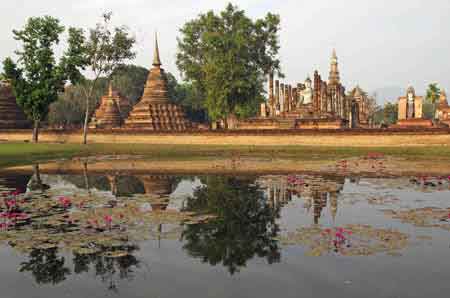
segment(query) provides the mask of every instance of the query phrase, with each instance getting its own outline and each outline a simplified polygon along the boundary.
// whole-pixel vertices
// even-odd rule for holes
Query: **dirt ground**
[[[79,174],[84,172],[91,173],[133,174],[150,173],[155,174],[159,173],[170,174],[193,174],[197,175],[206,174],[279,174],[304,173],[349,176],[355,175],[367,177],[424,176],[435,176],[450,177],[450,164],[423,160],[418,162],[400,158],[384,157],[370,158],[364,157],[341,160],[322,160],[305,161],[282,159],[269,160],[254,158],[205,160],[185,161],[173,161],[167,160],[161,161],[125,158],[120,157],[105,157],[99,158],[77,159],[70,161],[46,163],[39,165],[41,174]],[[19,173],[32,173],[33,166],[21,166],[3,170],[6,172]]]
[[[202,134],[198,133],[192,134],[163,134],[141,133],[137,134],[109,133],[97,133],[88,135],[90,143],[141,144],[198,145],[238,145],[261,146],[283,146],[290,145],[323,146],[365,147],[438,146],[450,146],[450,134],[446,132],[432,134],[418,133],[380,133],[373,134],[368,133],[356,134],[326,133],[284,134],[279,133],[275,134],[220,134],[208,133]],[[40,142],[67,143],[81,143],[82,137],[79,132],[56,133],[43,131],[40,135]],[[0,140],[11,142],[18,142],[29,141],[31,134],[27,131],[18,131],[12,132],[0,131]]]

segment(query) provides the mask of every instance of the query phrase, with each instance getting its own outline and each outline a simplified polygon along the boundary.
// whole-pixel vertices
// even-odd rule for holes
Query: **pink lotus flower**
[[[10,199],[12,200],[6,200],[6,205],[8,208],[12,208],[16,206],[17,206],[17,201],[14,199]]]
[[[111,224],[113,219],[112,216],[108,215],[105,215],[104,217],[104,221],[109,225]]]
[[[0,223],[0,229],[7,229],[10,225],[10,223]]]
[[[340,239],[341,240],[345,240],[346,239],[344,235],[340,232],[336,232],[336,238]]]
[[[69,198],[65,197],[60,197],[59,200],[60,205],[64,208],[69,208],[72,204],[71,200]]]

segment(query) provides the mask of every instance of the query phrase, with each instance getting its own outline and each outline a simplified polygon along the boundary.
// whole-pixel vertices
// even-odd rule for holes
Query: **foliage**
[[[384,123],[387,125],[391,125],[397,123],[398,117],[398,104],[394,104],[387,102],[389,103],[386,103],[383,109]]]
[[[280,258],[279,248],[275,239],[279,230],[276,220],[279,216],[279,210],[268,205],[263,193],[254,183],[251,179],[242,179],[231,177],[208,177],[202,180],[205,185],[196,190],[193,197],[188,200],[186,210],[201,213],[213,214],[218,217],[202,224],[189,225],[183,233],[183,237],[186,241],[184,248],[193,256],[202,258],[204,262],[214,265],[221,263],[227,268],[231,274],[238,272],[241,267],[245,267],[247,261],[251,259],[256,255],[262,258],[266,258],[269,263],[277,262]]]
[[[81,45],[84,40],[81,29],[69,28],[68,47],[59,62],[56,61],[54,51],[60,40],[60,36],[65,30],[58,19],[48,16],[44,17],[30,18],[23,29],[13,31],[14,38],[22,43],[22,50],[15,52],[19,58],[17,65],[11,58],[7,58],[4,62],[4,77],[8,79],[12,84],[15,96],[19,105],[23,108],[29,119],[34,121],[33,141],[38,142],[38,131],[40,122],[44,120],[48,113],[50,104],[54,102],[58,99],[58,93],[63,92],[65,83],[69,80],[75,83],[82,78],[80,71],[82,69],[84,61]]]
[[[130,100],[132,105],[136,104],[142,96],[149,71],[145,68],[140,66],[132,65],[119,65],[114,71],[111,76],[112,83],[115,89],[120,90],[121,94],[125,96]]]
[[[279,16],[270,13],[263,19],[252,20],[246,16],[244,11],[230,4],[219,14],[210,11],[185,24],[181,31],[182,36],[178,41],[177,65],[182,73],[201,100],[201,104],[208,110],[208,117],[213,120],[223,119],[234,113],[243,118],[254,111],[253,107],[263,100],[264,87],[263,87],[264,77],[270,73],[280,72],[280,63],[278,57],[279,44],[277,34],[279,30],[280,21]]]
[[[424,113],[426,118],[429,119],[434,119],[435,117],[436,111],[436,107],[440,97],[441,91],[441,89],[439,88],[437,83],[431,83],[433,84],[429,84],[426,94],[426,101],[424,105]]]
[[[71,128],[75,127],[78,128],[82,127],[84,121],[84,117],[86,109],[86,103],[84,95],[85,95],[84,90],[90,87],[93,81],[85,80],[84,81],[76,85],[67,86],[64,93],[60,95],[58,100],[50,106],[50,109],[48,119],[49,124],[54,127]],[[105,94],[108,87],[108,80],[102,78],[97,82],[97,86],[94,90],[92,96],[93,100],[88,102],[90,103],[89,110],[92,111],[98,106],[101,97]]]
[[[83,137],[83,143],[87,144],[87,135],[88,123],[92,110],[88,109],[98,82],[101,77],[110,77],[118,67],[126,61],[134,58],[136,54],[132,50],[135,43],[135,38],[131,36],[127,28],[122,26],[111,29],[110,21],[113,13],[105,13],[103,16],[103,23],[97,24],[95,28],[90,30],[89,36],[83,46],[83,50],[86,60],[85,66],[93,73],[94,77],[90,84],[85,84],[81,86],[84,91],[86,102],[86,110],[84,122]]]
[[[367,102],[368,118],[370,123],[379,124],[377,115],[382,108],[378,105],[377,100],[377,93],[375,93],[370,96],[367,97]]]

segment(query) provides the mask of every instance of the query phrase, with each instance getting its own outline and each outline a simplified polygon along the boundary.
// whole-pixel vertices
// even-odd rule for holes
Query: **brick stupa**
[[[156,37],[155,44],[155,49],[153,66],[149,73],[142,98],[134,107],[125,123],[125,128],[154,130],[163,131],[181,131],[191,127],[191,123],[186,119],[183,110],[179,106],[169,102],[168,87],[167,79],[164,71],[161,67],[161,63],[159,53],[158,42]]]
[[[93,116],[90,123],[89,128],[118,128],[123,124],[124,120],[127,116],[130,109],[131,109],[131,105],[128,99],[124,97],[118,92],[113,90],[111,83],[108,89],[108,94],[103,96],[101,99],[100,105]]]
[[[17,105],[15,96],[14,96],[12,88],[10,84],[4,81],[0,81],[0,129],[9,129],[28,128],[30,124],[21,108]]]

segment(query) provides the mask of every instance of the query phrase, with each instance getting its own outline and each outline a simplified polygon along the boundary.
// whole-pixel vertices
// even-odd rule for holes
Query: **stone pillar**
[[[314,114],[318,115],[319,113],[319,107],[321,95],[321,80],[320,76],[316,70],[314,73],[314,87],[313,106]]]
[[[269,110],[270,116],[273,116],[275,113],[275,107],[276,109],[274,94],[274,77],[273,73],[270,73],[269,78],[269,101],[268,99],[269,106]]]
[[[285,85],[285,93],[284,102],[285,108],[284,106],[284,111],[287,112],[289,111],[289,86],[287,85]]]
[[[293,95],[292,102],[292,110],[293,110],[297,107],[298,99],[298,92],[296,87],[295,86],[292,90],[292,97]]]
[[[284,112],[285,106],[285,97],[284,93],[285,95],[285,90],[284,83],[280,83],[280,112]]]
[[[261,103],[260,108],[260,113],[262,118],[266,118],[267,116],[267,107],[266,103]]]
[[[292,91],[292,87],[293,86],[289,85],[289,111],[292,111],[292,104],[294,100],[293,99]]]
[[[276,116],[276,112],[280,103],[280,87],[279,80],[276,80],[275,83],[275,114]]]

